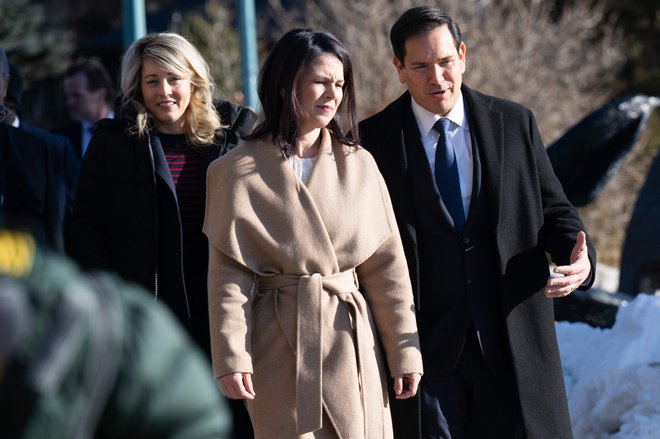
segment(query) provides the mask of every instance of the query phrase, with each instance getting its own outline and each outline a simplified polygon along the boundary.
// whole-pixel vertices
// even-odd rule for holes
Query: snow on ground
[[[575,439],[660,439],[660,297],[644,294],[640,294],[626,306],[619,309],[614,326],[609,329],[593,328],[585,323],[557,322],[557,331]]]

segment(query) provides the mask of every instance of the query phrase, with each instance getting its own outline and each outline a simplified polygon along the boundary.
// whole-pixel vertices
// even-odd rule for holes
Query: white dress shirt
[[[469,127],[465,112],[464,102],[461,94],[455,105],[446,117],[451,122],[448,134],[448,139],[453,145],[457,162],[465,219],[467,217],[471,200],[473,181],[473,169],[474,165]],[[430,170],[435,182],[435,153],[439,135],[433,128],[436,121],[442,118],[438,115],[430,112],[423,108],[411,98],[411,105],[420,133],[420,139],[423,145],[430,166]]]
[[[310,158],[301,158],[294,154],[289,157],[289,162],[294,172],[301,181],[306,184],[308,180],[315,162],[316,157]]]

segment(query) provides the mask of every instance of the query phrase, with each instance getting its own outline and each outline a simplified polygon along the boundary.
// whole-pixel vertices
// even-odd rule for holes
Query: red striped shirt
[[[159,133],[165,156],[170,169],[176,192],[182,225],[183,251],[184,270],[198,272],[207,268],[207,240],[202,231],[205,203],[205,170],[202,163],[201,155],[193,148],[187,144],[184,135],[173,135]]]

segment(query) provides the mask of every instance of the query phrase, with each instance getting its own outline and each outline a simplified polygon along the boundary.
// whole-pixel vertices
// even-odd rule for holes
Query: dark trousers
[[[504,376],[495,375],[487,366],[474,331],[469,331],[462,351],[455,367],[448,376],[427,382],[423,381],[420,389],[422,408],[422,429],[423,437],[429,439],[485,439],[489,438],[514,439],[523,438],[521,413],[517,389],[512,371]]]

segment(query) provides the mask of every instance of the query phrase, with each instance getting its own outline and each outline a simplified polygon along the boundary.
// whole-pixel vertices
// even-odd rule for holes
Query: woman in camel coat
[[[225,396],[246,399],[256,438],[392,438],[387,385],[399,399],[415,395],[422,370],[409,276],[387,189],[370,154],[360,148],[355,140],[341,131],[340,117],[346,117],[348,126],[355,126],[355,107],[351,61],[343,45],[333,35],[308,29],[291,31],[277,43],[262,69],[259,92],[264,113],[263,120],[243,144],[210,165],[207,181],[207,204],[204,230],[210,241],[209,303],[214,374]]]

